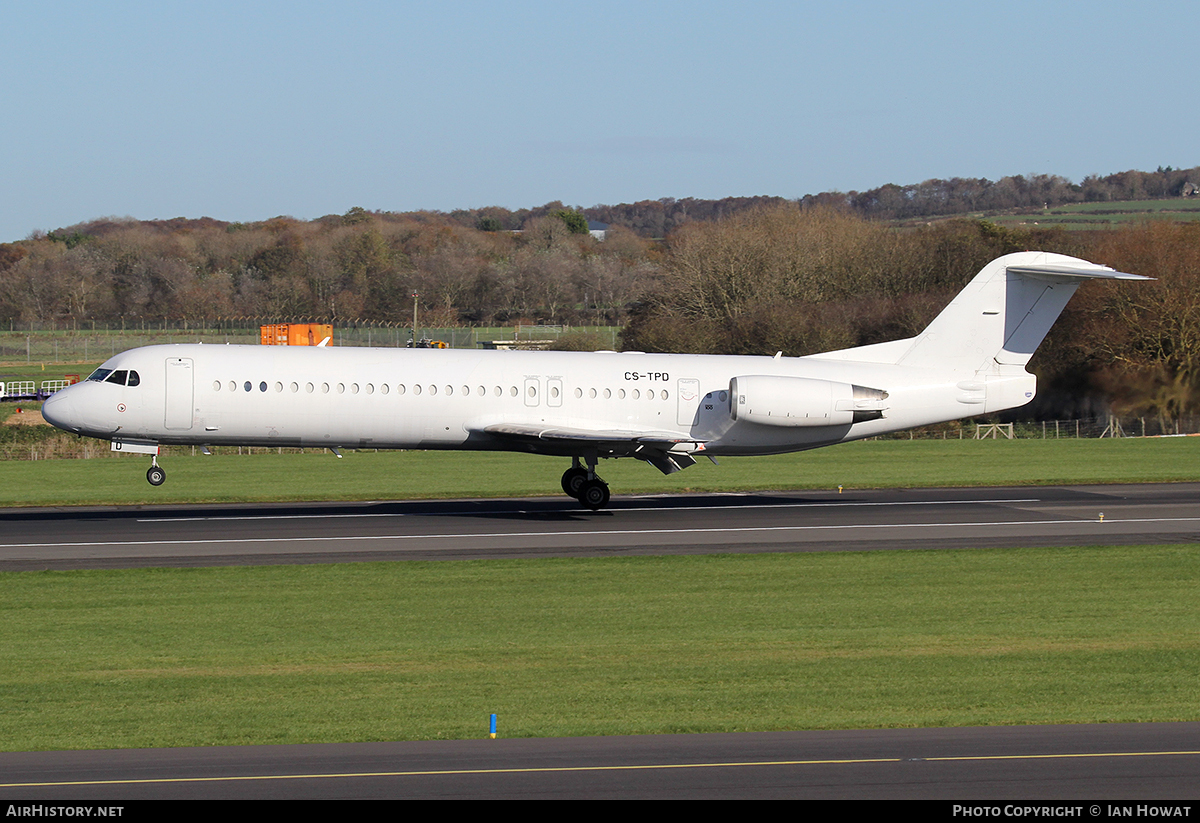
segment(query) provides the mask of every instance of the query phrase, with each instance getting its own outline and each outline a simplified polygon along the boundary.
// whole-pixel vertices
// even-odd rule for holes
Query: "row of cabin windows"
[[[349,393],[356,394],[363,392],[369,395],[378,392],[384,395],[391,393],[390,384],[382,384],[377,387],[370,382],[361,386],[357,383],[332,385],[328,383],[320,383],[319,391],[325,395],[333,391],[339,394]],[[656,398],[654,390],[626,389],[622,388],[617,390],[589,388],[587,392],[587,397],[611,399],[614,395],[619,399],[631,398],[636,400],[644,397],[649,400]],[[409,387],[404,384],[396,384],[395,394],[404,395],[410,391],[415,395],[420,395],[424,392],[436,396],[440,391],[448,396],[456,394],[455,386],[446,385],[440,389],[435,383],[423,388],[419,383]],[[212,383],[213,390],[218,392],[226,389],[231,392],[236,392],[240,389],[237,381],[224,382],[217,380]],[[464,384],[461,388],[461,395],[487,396],[487,388],[481,385],[474,389]],[[308,381],[303,386],[304,393],[312,393],[318,391],[318,385]],[[245,392],[253,392],[256,387],[252,381],[245,381],[240,388]],[[560,395],[560,387],[550,386],[549,392],[551,399],[557,399]],[[292,393],[300,393],[302,384],[291,382],[287,386]],[[271,387],[265,380],[257,384],[257,391],[265,393]],[[526,392],[529,398],[537,398],[537,386],[528,386]],[[496,385],[491,393],[498,398],[506,393],[502,387]],[[285,387],[284,383],[276,381],[272,384],[275,392],[282,393]],[[508,389],[509,396],[514,397],[519,395],[518,387],[513,386]],[[583,388],[574,388],[575,398],[582,398],[585,392]],[[670,398],[667,390],[662,390],[660,394],[662,401]]]

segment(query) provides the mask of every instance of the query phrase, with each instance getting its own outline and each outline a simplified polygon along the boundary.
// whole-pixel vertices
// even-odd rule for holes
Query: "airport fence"
[[[993,439],[1038,439],[1150,437],[1188,436],[1200,434],[1200,416],[1163,417],[1159,416],[1112,416],[1101,417],[1001,423],[970,419],[891,433],[874,439],[901,439],[905,440],[948,439],[970,440]]]
[[[77,329],[12,328],[0,331],[0,363],[16,364],[99,363],[121,351],[142,346],[178,343],[241,344],[256,345],[260,343],[259,321],[228,323],[200,328],[162,323]],[[418,340],[441,341],[449,348],[475,349],[495,341],[519,341],[523,344],[555,345],[565,334],[582,333],[593,335],[612,349],[618,349],[620,328],[615,326],[514,325],[498,327],[435,327],[418,329]],[[334,327],[333,346],[407,347],[412,337],[411,328],[381,323],[356,323]]]
[[[898,432],[869,439],[878,440],[970,440],[1091,439],[1122,437],[1179,437],[1200,435],[1200,416],[1185,416],[1174,418],[1128,416],[1028,422],[993,423],[968,420]],[[33,460],[71,458],[93,459],[120,456],[111,451],[108,442],[76,437],[43,424],[38,410],[41,403],[0,404],[0,460]],[[213,454],[251,456],[255,454],[297,452],[301,449],[254,447],[211,447]],[[197,454],[198,447],[164,447],[163,452],[178,455]]]

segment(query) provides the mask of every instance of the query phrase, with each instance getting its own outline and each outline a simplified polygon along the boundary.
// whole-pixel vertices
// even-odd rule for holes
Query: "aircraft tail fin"
[[[908,341],[909,345],[894,361],[900,365],[946,369],[963,372],[1021,372],[1079,285],[1086,279],[1152,279],[1122,272],[1073,257],[1045,252],[1019,252],[1001,257],[988,264],[933,321],[920,335]]]

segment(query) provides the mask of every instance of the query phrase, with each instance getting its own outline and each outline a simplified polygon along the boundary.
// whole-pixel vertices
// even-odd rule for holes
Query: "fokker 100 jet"
[[[759,455],[799,451],[1025,405],[1034,397],[1036,381],[1025,365],[1083,279],[1148,279],[1064,255],[1022,251],[993,260],[917,337],[803,357],[500,351],[205,345],[172,345],[137,348],[113,356],[85,381],[57,392],[44,403],[44,418],[65,431],[111,441],[111,449],[152,455],[147,478],[154,486],[166,480],[156,458],[162,445],[359,448],[509,450],[571,458],[561,482],[565,492],[593,511],[608,504],[610,490],[595,471],[600,458],[633,457],[669,474],[694,465],[698,456]]]

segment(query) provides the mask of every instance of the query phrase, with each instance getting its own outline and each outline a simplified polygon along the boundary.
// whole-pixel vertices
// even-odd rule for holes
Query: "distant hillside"
[[[1017,209],[1005,214],[989,216],[992,221],[1005,227],[1084,229],[1104,229],[1151,220],[1161,220],[1171,222],[1200,222],[1200,197],[1190,196],[1161,199],[1061,204],[1029,209]]]
[[[1078,184],[1057,175],[1008,176],[995,181],[984,178],[931,179],[921,183],[905,185],[888,184],[863,192],[825,192],[796,198],[802,208],[828,207],[876,220],[909,220],[966,215],[987,216],[1021,210],[1042,209],[1073,204],[1095,204],[1180,198],[1200,186],[1200,167],[1178,169],[1159,167],[1155,172],[1125,171],[1103,176],[1091,175]],[[644,237],[661,238],[685,223],[730,217],[757,208],[777,206],[790,201],[783,197],[755,196],[709,200],[694,198],[665,198],[613,205],[599,205],[579,209],[591,220],[627,228]],[[498,207],[456,210],[448,216],[465,227],[481,228],[485,225],[511,230],[520,228],[526,220],[544,216],[565,207],[557,201],[538,208],[512,211]]]
[[[834,192],[805,196],[799,200],[804,205],[825,205],[847,208],[864,217],[891,220],[1060,206],[1066,204],[1159,199],[1185,196],[1200,185],[1200,167],[1178,169],[1159,167],[1155,172],[1125,171],[1103,177],[1091,175],[1079,185],[1056,175],[1009,176],[993,182],[986,179],[954,178],[947,180],[934,179],[908,186],[887,185],[865,192]]]

